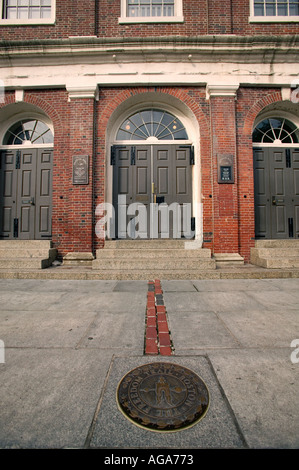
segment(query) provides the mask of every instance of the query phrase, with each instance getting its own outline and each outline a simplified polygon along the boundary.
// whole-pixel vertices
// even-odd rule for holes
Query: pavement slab
[[[246,443],[239,429],[229,405],[222,393],[216,378],[208,361],[205,357],[190,358],[176,358],[172,357],[162,358],[130,357],[116,357],[113,362],[103,395],[100,410],[96,417],[89,444],[91,448],[135,449],[140,448],[163,449],[206,448],[246,448]],[[189,368],[203,379],[208,388],[210,396],[210,405],[207,413],[201,421],[190,428],[176,432],[155,432],[141,428],[130,421],[119,411],[116,399],[116,391],[119,383],[129,371],[141,365],[159,361],[170,362]]]
[[[299,279],[291,279],[234,279],[161,281],[161,288],[173,350],[170,356],[145,355],[144,344],[148,298],[148,281],[0,279],[0,345],[4,345],[5,359],[0,364],[0,449],[58,449],[186,449],[297,449],[299,445],[299,387]],[[143,429],[133,424],[119,411],[116,401],[116,392],[119,381],[133,368],[156,361],[173,362],[192,370],[204,380],[210,393],[210,407],[205,417],[193,427],[182,431],[162,434]],[[161,306],[155,306],[153,310],[158,321]]]

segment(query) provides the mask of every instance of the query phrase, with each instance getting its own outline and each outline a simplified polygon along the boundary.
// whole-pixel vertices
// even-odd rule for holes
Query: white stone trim
[[[15,92],[15,102],[23,102],[24,100],[24,90],[22,89],[16,89]]]
[[[36,25],[48,25],[55,24],[56,18],[56,0],[51,0],[51,17],[42,19],[43,18],[37,19],[3,19],[3,14],[4,0],[0,0],[0,9],[1,15],[0,22],[0,26],[16,26],[21,25],[25,26]]]
[[[206,89],[206,99],[209,101],[210,97],[217,96],[231,96],[236,97],[236,93],[239,87],[239,84],[227,84],[223,85],[219,84],[215,85],[216,84],[207,84]]]
[[[119,24],[149,23],[175,23],[184,22],[183,9],[183,3],[182,5],[183,0],[175,0],[175,15],[168,17],[163,16],[159,17],[127,17],[127,0],[121,0],[121,17],[118,18]]]
[[[73,99],[91,98],[92,99],[98,100],[98,87],[97,85],[93,86],[81,86],[83,87],[77,86],[75,87],[66,85],[66,88],[69,94],[69,102]]]

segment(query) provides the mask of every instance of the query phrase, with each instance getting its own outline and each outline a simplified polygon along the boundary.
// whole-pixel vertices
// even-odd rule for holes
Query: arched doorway
[[[193,238],[194,232],[194,222],[192,206],[192,168],[194,164],[194,149],[184,125],[180,119],[171,112],[157,107],[150,107],[137,110],[127,115],[119,124],[111,151],[111,164],[113,168],[113,193],[112,200],[113,206],[116,210],[114,238]]]
[[[297,124],[293,121],[292,117],[282,112],[276,112],[256,121],[252,136],[253,140],[255,200],[255,234],[257,239],[283,239],[299,237],[299,129]]]
[[[51,239],[52,233],[52,184],[53,150],[54,139],[52,126],[45,116],[32,112],[24,112],[17,115],[12,115],[2,126],[0,133],[0,154],[1,158],[0,173],[0,239],[36,240]]]

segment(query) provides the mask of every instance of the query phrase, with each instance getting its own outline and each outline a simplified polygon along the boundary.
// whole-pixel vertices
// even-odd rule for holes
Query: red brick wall
[[[0,28],[0,38],[8,40],[17,40],[46,39],[67,38],[70,36],[90,36],[95,35],[96,22],[95,21],[95,0],[86,0],[82,1],[76,0],[56,0],[56,21],[54,25],[2,26]]]
[[[265,88],[240,88],[237,93],[237,101],[232,97],[212,97],[209,103],[206,99],[204,87],[157,87],[154,91],[175,97],[186,104],[196,116],[200,131],[200,152],[201,180],[203,200],[203,217],[204,247],[211,248],[213,252],[238,252],[249,262],[250,249],[254,244],[254,195],[253,172],[252,131],[255,119],[262,109],[274,102],[281,101],[281,90]],[[91,251],[102,246],[103,242],[96,237],[94,231],[96,205],[104,201],[105,187],[105,172],[106,158],[111,158],[106,153],[106,129],[112,114],[121,103],[138,94],[153,92],[152,88],[134,87],[130,88],[104,88],[100,90],[100,100],[94,104],[93,99],[76,99],[69,102],[66,90],[29,90],[25,92],[25,101],[43,110],[53,120],[55,136],[54,147],[53,192],[53,241],[61,256],[73,251]],[[218,184],[217,165],[217,155],[226,153],[235,154],[235,184]],[[82,186],[72,185],[72,155],[89,155],[89,184]],[[14,102],[14,92],[7,92],[5,106]]]
[[[236,175],[236,136],[235,113],[235,100],[234,96],[222,97],[224,96],[215,96],[210,98],[211,114],[211,130],[213,165],[213,183],[214,229],[214,249],[215,253],[221,253],[238,252],[238,211],[237,188],[237,180],[234,184],[228,183],[218,183],[218,164],[221,158],[228,158],[233,164],[234,171]]]
[[[299,32],[299,23],[249,23],[249,0],[202,0],[183,0],[184,23],[130,24],[119,24],[118,19],[120,15],[120,0],[87,0],[83,2],[78,0],[57,0],[55,25],[35,26],[0,26],[0,38],[8,40],[45,39],[66,38],[70,36],[91,36],[96,35],[100,37],[133,37],[190,36],[226,34],[247,35],[268,35],[295,34]]]
[[[206,241],[205,246],[209,248],[213,249],[212,240],[213,225],[212,204],[213,202],[211,197],[212,193],[211,162],[209,111],[206,100],[205,87],[183,87],[179,88],[163,87],[149,88],[137,87],[135,88],[104,88],[100,90],[100,100],[98,103],[97,132],[97,140],[95,164],[95,173],[94,177],[95,193],[97,195],[96,204],[103,202],[105,165],[106,139],[106,131],[107,125],[112,114],[120,104],[132,97],[133,95],[156,91],[158,93],[168,94],[184,102],[192,111],[198,120],[200,129],[200,146],[202,174],[202,186],[204,218],[203,225],[204,237]],[[97,238],[96,243],[96,249],[100,243]]]
[[[254,225],[254,185],[253,162],[252,139],[252,133],[255,119],[260,112],[269,105],[275,102],[281,101],[281,93],[280,89],[258,88],[240,88],[237,93],[236,112],[237,134],[237,171],[239,210],[239,252],[248,261],[250,258],[250,247],[254,247],[254,238],[255,234]]]

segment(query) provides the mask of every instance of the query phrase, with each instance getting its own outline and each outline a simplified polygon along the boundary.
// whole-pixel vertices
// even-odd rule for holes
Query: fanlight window
[[[276,118],[277,117],[263,120],[256,126],[253,132],[253,143],[268,143],[277,145],[286,144],[295,144],[299,143],[299,129],[290,121],[286,119]]]
[[[19,121],[10,127],[8,131],[6,132],[3,143],[5,145],[27,145],[52,144],[54,140],[53,134],[49,127],[43,122],[39,120],[33,119]]]
[[[135,113],[123,122],[118,131],[117,136],[117,140],[146,140],[153,137],[159,140],[187,140],[188,136],[185,128],[181,121],[171,114],[162,110],[152,109],[148,109]]]

